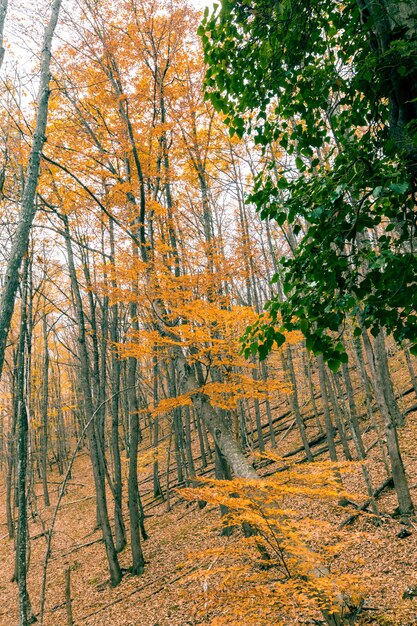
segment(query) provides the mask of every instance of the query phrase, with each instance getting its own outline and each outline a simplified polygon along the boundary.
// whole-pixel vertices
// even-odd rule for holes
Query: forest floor
[[[100,540],[100,532],[94,529],[95,517],[94,491],[88,454],[84,451],[76,459],[71,479],[57,519],[48,571],[44,626],[65,626],[67,622],[65,600],[65,569],[71,567],[71,592],[74,623],[78,626],[188,626],[211,623],[211,608],[206,611],[207,581],[204,577],[192,577],[193,561],[189,559],[190,553],[235,542],[239,533],[224,538],[219,531],[219,516],[216,507],[207,506],[202,511],[193,503],[185,503],[174,490],[171,495],[171,510],[167,510],[167,502],[154,502],[151,491],[150,467],[144,468],[141,477],[149,538],[143,545],[146,561],[145,573],[139,578],[126,573],[118,588],[110,588],[103,544]],[[382,516],[382,524],[375,526],[371,517],[361,516],[345,529],[354,541],[335,558],[339,563],[356,561],[356,572],[367,581],[366,603],[357,623],[406,626],[417,623],[417,598],[403,600],[404,591],[417,585],[417,522],[412,521],[407,528],[412,534],[402,539],[397,536],[405,527],[392,515],[397,505],[393,489],[385,489],[378,501]],[[55,471],[50,476],[51,507],[42,507],[41,484],[37,484],[39,517],[30,521],[31,550],[28,583],[34,613],[38,611],[44,557],[46,543],[40,518],[47,527],[52,516],[61,479]],[[17,584],[11,581],[14,569],[13,542],[6,537],[4,483],[0,483],[0,561],[3,567],[0,582],[0,626],[14,626],[17,622]],[[400,433],[401,445],[412,495],[417,504],[417,413],[411,410]],[[358,494],[358,501],[367,499],[359,466],[352,466],[352,471],[344,476],[345,486],[350,493]],[[367,462],[375,488],[385,480],[378,446],[374,446]],[[293,430],[287,431],[279,445],[280,455],[299,447],[298,434]],[[410,387],[404,369],[400,368],[395,373],[397,389],[403,392]],[[416,400],[412,392],[401,398],[401,409],[410,409]],[[120,556],[121,566],[128,569],[130,556],[128,546]],[[338,524],[349,515],[349,511],[342,509],[333,521]],[[366,446],[371,447],[376,435],[370,430],[365,436]],[[306,514],[311,515],[311,504],[306,504]],[[314,438],[316,431],[310,426],[309,435]],[[241,622],[243,626],[256,626],[256,621],[251,624]],[[262,471],[270,471],[269,465]]]

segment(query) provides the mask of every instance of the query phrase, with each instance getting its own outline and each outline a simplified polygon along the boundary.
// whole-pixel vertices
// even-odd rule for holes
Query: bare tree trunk
[[[330,458],[333,462],[338,460],[336,451],[334,435],[335,435],[335,429],[330,416],[328,397],[326,385],[323,356],[318,354],[317,359],[319,378],[325,423],[326,435],[329,451]]]
[[[19,594],[19,626],[27,626],[28,618],[27,568],[27,496],[26,492],[28,424],[24,392],[25,383],[24,382],[25,358],[24,354],[25,346],[26,320],[26,296],[24,295],[22,306],[22,312],[18,350],[18,369],[17,400],[16,404],[18,433],[17,458],[18,512],[18,520],[16,544],[16,569]],[[27,286],[24,282],[23,293],[27,294]],[[27,262],[24,267],[27,279]]]
[[[122,575],[113,540],[108,514],[104,477],[102,473],[104,462],[99,456],[100,452],[97,436],[94,426],[94,422],[91,418],[95,413],[93,407],[90,378],[89,363],[86,341],[86,333],[81,295],[77,280],[69,230],[68,219],[67,215],[62,215],[65,231],[65,238],[71,283],[74,296],[78,327],[78,333],[79,353],[81,369],[81,381],[88,427],[87,431],[90,447],[90,453],[96,492],[96,498],[102,532],[109,566],[111,583],[114,587],[120,582]]]
[[[47,475],[47,457],[48,435],[48,414],[49,392],[49,352],[48,341],[47,318],[46,313],[44,313],[43,320],[44,348],[43,386],[42,407],[42,430],[41,449],[42,471],[43,492],[44,498],[44,503],[46,507],[50,507],[50,502],[48,490]]]
[[[373,425],[376,433],[379,446],[381,451],[382,459],[386,472],[387,476],[391,477],[391,471],[387,455],[386,447],[383,441],[383,437],[381,429],[372,407],[373,398],[372,393],[371,384],[365,365],[363,354],[362,345],[359,337],[355,337],[353,341],[353,350],[356,363],[364,389],[365,395],[365,401],[368,418]]]
[[[72,609],[71,590],[71,569],[69,565],[65,570],[65,598],[67,618],[67,626],[73,626],[74,622],[73,621]]]
[[[119,438],[119,421],[120,401],[119,397],[120,385],[120,359],[115,346],[119,339],[118,324],[119,308],[116,300],[111,307],[111,311],[112,315],[110,327],[110,339],[112,344],[111,353],[111,380],[112,396],[111,407],[112,429],[112,447],[114,466],[114,494],[115,504],[114,508],[115,526],[115,546],[117,552],[121,552],[124,548],[126,544],[126,535],[122,509],[122,479],[121,462]],[[111,281],[112,289],[116,292],[117,286],[115,275],[115,254],[114,231],[113,220],[110,220],[109,228],[110,232],[110,239],[112,272]]]
[[[409,370],[411,382],[416,396],[417,398],[417,379],[411,358],[410,349],[409,351],[408,343],[404,341],[403,347],[408,369]]]
[[[153,430],[152,446],[155,454],[153,465],[153,483],[154,499],[163,495],[162,488],[160,483],[159,472],[158,454],[159,434],[159,422],[158,415],[155,414],[153,428],[151,424],[151,430]],[[157,355],[155,354],[153,358],[153,404],[155,408],[158,403],[158,388],[159,370],[158,366]],[[157,348],[155,345],[154,349],[156,353]]]
[[[0,378],[2,373],[7,339],[14,307],[15,299],[19,281],[19,270],[28,246],[29,236],[36,210],[35,205],[35,196],[39,176],[41,155],[45,139],[49,98],[50,92],[49,88],[50,72],[51,48],[52,40],[57,22],[62,0],[54,0],[52,5],[50,18],[45,31],[42,49],[40,81],[37,102],[37,110],[35,130],[33,138],[25,180],[18,225],[13,238],[12,247],[6,270],[5,280],[0,300]],[[2,11],[0,11],[0,26],[1,28]]]
[[[265,449],[265,446],[263,434],[261,417],[259,400],[255,396],[254,400],[254,404],[255,418],[256,428],[258,440],[258,444],[260,453],[263,453]],[[252,369],[252,377],[255,382],[255,385],[258,378],[258,373],[256,363]]]
[[[12,422],[8,439],[8,455],[7,462],[6,485],[6,506],[7,522],[9,538],[11,539],[15,537],[12,497],[15,467],[15,446],[17,422],[17,410],[15,406],[17,399],[18,373],[18,354],[16,350],[14,361],[14,370],[12,380],[12,402],[13,406],[12,415]]]
[[[310,462],[314,460],[309,444],[304,421],[301,414],[298,397],[297,383],[294,368],[291,348],[287,343],[286,350],[286,356],[281,352],[281,357],[283,368],[288,377],[291,387],[291,391],[289,395],[290,400],[290,405],[295,417],[302,441],[303,446],[306,453],[306,457]]]
[[[276,442],[272,416],[271,406],[268,392],[267,391],[265,401],[266,410],[268,421],[268,425],[270,436],[271,444],[272,448],[276,446]],[[261,369],[262,377],[265,384],[268,380],[268,369],[266,364],[263,360],[261,363]]]
[[[373,350],[365,328],[363,334],[365,348],[370,369],[373,380],[377,403],[384,422],[386,442],[391,465],[392,475],[397,496],[400,514],[408,515],[414,513],[414,506],[411,497],[399,446],[397,430],[395,420],[395,416],[391,414],[384,392],[384,383],[385,369],[381,359],[381,345],[375,341],[375,349]]]
[[[26,362],[25,354],[27,327],[27,302],[28,288],[27,281],[28,277],[29,257],[26,257],[23,280],[20,331],[17,360],[17,396],[16,401],[18,438],[17,449],[17,460],[18,518],[16,544],[16,569],[19,597],[18,613],[19,617],[19,626],[26,626],[35,620],[32,613],[27,588],[27,579],[28,559],[27,555],[28,545],[27,510],[27,492],[28,432],[28,416],[26,400]]]
[[[395,396],[393,384],[389,368],[387,353],[385,342],[385,335],[382,329],[375,338],[374,343],[376,352],[378,350],[378,358],[380,363],[381,375],[383,376],[384,384],[383,390],[388,406],[397,426],[402,426],[404,422],[404,417],[400,411]]]
[[[307,379],[309,391],[310,399],[312,406],[315,419],[319,432],[323,432],[323,427],[320,419],[315,396],[314,392],[313,379],[313,374],[311,365],[312,363],[310,356],[307,350],[303,354],[304,358],[305,374]]]
[[[0,69],[4,59],[5,51],[3,38],[4,28],[8,5],[8,0],[0,0]]]
[[[353,389],[347,364],[342,363],[342,371],[348,398],[349,412],[346,408],[343,397],[343,392],[337,376],[335,376],[335,383],[339,393],[342,402],[346,411],[346,416],[352,436],[358,458],[361,460],[366,460],[366,453],[359,425],[354,397]],[[371,506],[374,514],[378,516],[379,510],[374,495],[374,491],[370,474],[365,463],[361,463],[361,467],[370,501]]]
[[[136,410],[130,413],[130,444],[129,465],[128,488],[128,498],[130,522],[131,547],[132,559],[132,573],[136,575],[141,575],[144,570],[144,560],[140,538],[140,522],[139,493],[137,469],[139,435],[138,414]]]
[[[342,422],[342,418],[339,404],[338,404],[336,395],[332,386],[332,381],[325,370],[325,377],[327,388],[331,403],[333,407],[333,412],[339,437],[341,442],[345,457],[348,460],[352,460],[352,455],[351,455],[345,430]]]

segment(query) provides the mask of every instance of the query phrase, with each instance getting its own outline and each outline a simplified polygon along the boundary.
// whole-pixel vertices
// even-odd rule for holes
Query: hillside
[[[0,562],[0,626],[138,625],[143,626],[409,626],[417,622],[416,523],[417,503],[417,287],[417,0],[101,0],[0,0]]]
[[[202,556],[206,550],[224,547],[230,550],[230,565],[233,566],[233,545],[241,540],[242,533],[237,528],[230,537],[222,536],[218,507],[210,506],[200,509],[197,504],[184,501],[176,485],[174,472],[171,468],[169,507],[167,500],[154,499],[151,488],[152,464],[140,465],[140,486],[146,517],[146,528],[150,538],[144,544],[146,564],[144,574],[139,578],[126,573],[121,584],[115,589],[110,586],[100,531],[95,528],[95,501],[90,462],[85,450],[77,456],[66,494],[62,501],[55,527],[47,581],[45,626],[67,625],[65,574],[67,568],[71,569],[71,602],[74,624],[125,626],[129,625],[156,626],[211,624],[217,614],[227,614],[234,606],[216,597],[216,586],[204,569],[214,567],[217,557]],[[396,500],[391,485],[378,496],[381,518],[377,525],[373,515],[364,513],[345,528],[348,544],[334,555],[334,566],[357,574],[363,580],[365,602],[358,616],[358,624],[404,625],[413,623],[415,612],[413,596],[403,600],[404,593],[417,587],[417,577],[414,561],[417,545],[417,526],[413,520],[404,521],[395,516]],[[37,612],[45,548],[44,530],[49,525],[62,478],[55,469],[49,476],[51,507],[42,506],[40,483],[35,485],[38,516],[32,517],[29,523],[30,547],[29,591],[35,613]],[[408,374],[397,352],[394,363],[396,388],[403,397],[399,399],[402,411],[407,412],[406,424],[400,429],[401,446],[413,497],[417,497],[417,460],[414,443],[417,434],[415,398],[409,386]],[[17,610],[17,585],[11,581],[14,569],[13,542],[1,536],[1,558],[4,565],[1,587],[2,606],[0,624],[6,626],[14,623]],[[304,499],[299,509],[300,516],[328,520],[335,529],[356,510],[352,505],[331,507]],[[364,420],[362,424],[366,446],[373,448],[367,463],[374,485],[384,484],[385,476],[380,454],[375,446],[375,433]],[[282,456],[299,449],[300,440],[289,415],[276,429],[279,440],[276,453]],[[353,495],[358,506],[367,499],[360,468],[353,463],[343,479],[345,489]],[[272,475],[275,467],[254,458],[262,474]],[[129,555],[127,547],[120,558],[122,567],[129,569]],[[293,624],[313,623],[300,617],[287,622]],[[308,430],[310,440],[316,438],[317,432],[311,425]],[[138,456],[146,457],[149,448],[144,444]],[[300,452],[291,459],[303,462],[304,453]],[[3,486],[1,517],[5,518]],[[398,536],[405,529],[410,532],[403,539]],[[319,444],[314,449],[320,451],[324,446]],[[307,416],[309,409],[307,405],[303,410]]]

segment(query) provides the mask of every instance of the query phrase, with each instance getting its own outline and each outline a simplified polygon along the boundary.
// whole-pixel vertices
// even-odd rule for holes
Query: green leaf
[[[275,342],[277,343],[278,347],[280,347],[284,344],[286,340],[285,335],[281,333],[278,331],[276,331],[274,335]]]
[[[337,372],[340,366],[341,362],[341,360],[333,358],[329,359],[328,358],[327,364],[329,368],[332,372]]]
[[[305,167],[303,160],[299,157],[296,157],[295,162],[296,166],[299,171],[304,171]]]
[[[316,338],[314,335],[310,335],[306,337],[306,346],[307,350],[312,351],[314,352],[314,348],[316,343]]]
[[[262,361],[268,356],[270,350],[269,349],[268,345],[265,343],[263,344],[261,344],[258,348],[259,359]]]
[[[276,220],[279,226],[282,226],[285,222],[287,218],[286,214],[282,212],[280,212],[275,216],[275,220]]]
[[[406,192],[409,188],[409,181],[401,183],[396,183],[392,184],[389,186],[391,190],[398,194],[402,194]]]

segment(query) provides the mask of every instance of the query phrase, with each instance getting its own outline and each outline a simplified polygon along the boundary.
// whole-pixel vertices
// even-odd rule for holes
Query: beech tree
[[[0,376],[2,371],[8,333],[14,308],[14,302],[19,283],[19,270],[24,256],[27,251],[30,232],[36,210],[35,199],[38,181],[42,149],[45,139],[50,91],[50,69],[52,40],[57,23],[62,0],[54,0],[51,6],[51,15],[45,30],[41,56],[41,69],[37,102],[37,110],[34,134],[25,178],[18,224],[13,240],[12,246],[6,269],[5,280],[0,300]],[[5,10],[0,13],[0,27],[3,27]]]
[[[413,193],[415,180],[415,132],[416,110],[414,88],[416,32],[416,2],[352,2],[347,5],[324,1],[270,4],[262,1],[230,3],[226,0],[210,17],[207,12],[200,30],[207,63],[206,92],[215,107],[223,112],[231,133],[250,133],[258,144],[266,147],[276,142],[291,160],[275,181],[272,172],[276,161],[270,159],[268,167],[256,178],[252,199],[262,216],[292,223],[298,240],[297,255],[283,261],[285,301],[271,300],[269,309],[274,321],[281,315],[284,330],[300,329],[306,337],[308,349],[323,353],[330,365],[336,368],[346,358],[342,346],[330,338],[328,331],[337,333],[347,314],[360,315],[362,322],[376,336],[382,326],[400,342],[408,338],[414,346],[416,332],[414,275],[416,258],[412,251],[415,234]],[[283,336],[271,330],[258,338],[262,353],[276,340],[282,342]],[[309,225],[304,235],[299,224],[300,217]]]
[[[410,514],[414,511],[398,443],[395,405],[387,395],[390,388],[384,381],[385,362],[384,331],[391,333],[398,342],[409,338],[416,351],[416,329],[414,276],[416,272],[414,202],[415,168],[415,100],[410,83],[415,69],[412,58],[415,51],[416,3],[352,3],[346,6],[331,2],[298,2],[296,6],[283,2],[272,6],[264,2],[225,2],[209,17],[208,10],[200,30],[207,63],[206,92],[213,105],[224,114],[232,135],[250,134],[266,153],[271,145],[277,145],[290,157],[286,168],[281,168],[273,157],[257,177],[251,197],[262,217],[292,224],[296,248],[282,262],[272,281],[282,283],[282,288],[267,304],[269,314],[247,329],[245,354],[258,351],[263,359],[274,345],[285,342],[284,331],[300,330],[305,336],[307,348],[324,357],[333,371],[349,360],[343,344],[339,339],[348,316],[355,326],[354,334],[363,337],[379,408],[384,417],[386,438],[401,513]],[[321,393],[326,395],[326,384],[319,364]],[[372,349],[366,329],[370,329],[375,339]]]
[[[65,38],[57,48],[44,128],[36,158],[30,154],[35,116],[18,97],[20,84],[9,79],[0,126],[0,148],[5,158],[0,178],[0,238],[12,242],[15,233],[32,235],[22,278],[17,254],[13,258],[19,305],[11,316],[1,384],[0,469],[4,468],[7,532],[15,541],[21,615],[32,618],[26,583],[38,570],[29,566],[30,540],[45,538],[38,620],[56,619],[47,577],[57,566],[62,539],[58,524],[71,507],[59,507],[88,455],[92,479],[83,479],[86,537],[75,548],[80,563],[83,548],[99,542],[112,587],[121,583],[124,572],[147,577],[148,510],[152,507],[171,509],[181,497],[180,487],[203,508],[207,502],[220,507],[222,533],[233,535],[224,548],[253,591],[233,613],[227,605],[219,622],[256,619],[267,623],[285,616],[287,603],[332,626],[354,621],[362,603],[348,599],[349,574],[344,580],[327,567],[334,555],[315,547],[322,540],[299,514],[286,511],[288,497],[307,498],[315,476],[336,519],[347,502],[346,527],[364,510],[372,509],[372,523],[380,524],[387,512],[377,498],[394,485],[403,524],[414,509],[398,439],[409,408],[398,394],[416,390],[412,327],[413,296],[408,271],[414,267],[412,224],[413,169],[409,127],[394,117],[385,115],[387,80],[375,81],[375,63],[391,64],[393,49],[404,55],[412,34],[412,15],[398,5],[408,30],[392,33],[379,43],[380,17],[367,8],[330,2],[226,2],[205,18],[200,30],[208,67],[196,31],[201,16],[182,0],[76,1],[63,16]],[[343,459],[363,480],[363,494],[346,495]],[[38,166],[30,212],[20,212],[32,160]],[[413,387],[404,389],[395,370],[402,358]],[[222,598],[230,600],[221,574],[213,567]],[[65,593],[68,619],[72,621],[69,573]],[[404,282],[387,284],[404,263]],[[196,493],[199,477],[217,477]],[[233,598],[243,590],[238,576],[231,586]],[[84,591],[73,583],[74,606]],[[149,528],[159,528],[159,512],[149,520]],[[262,604],[267,585],[277,587]],[[308,482],[298,491],[293,487],[301,477]],[[7,275],[3,297],[11,293]],[[384,291],[392,298],[381,308]],[[411,59],[404,66],[412,76]]]

